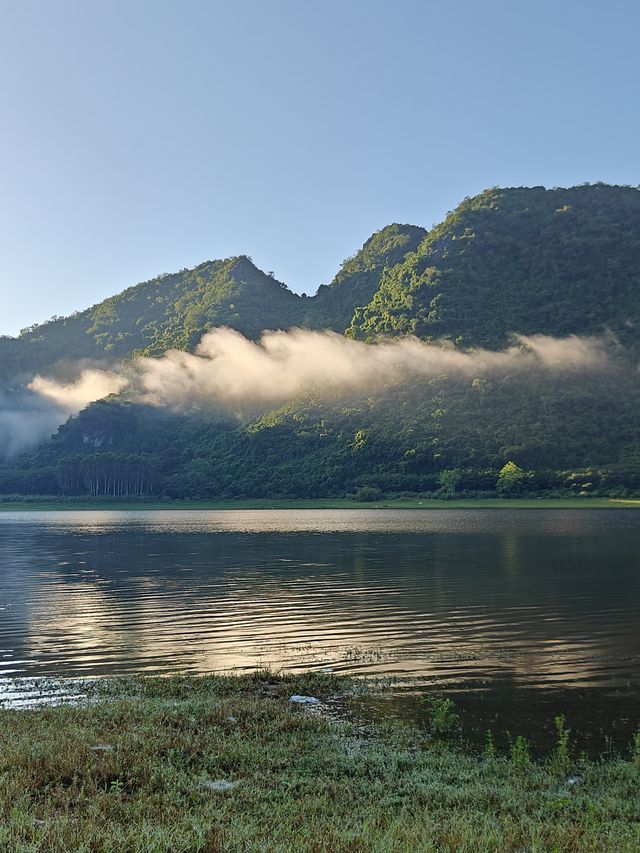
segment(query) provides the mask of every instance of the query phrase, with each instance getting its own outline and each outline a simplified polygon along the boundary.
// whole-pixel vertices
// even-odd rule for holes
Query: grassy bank
[[[637,851],[640,847],[640,755],[593,762],[571,756],[570,745],[561,745],[545,762],[534,762],[517,739],[508,755],[476,754],[450,740],[421,729],[388,725],[364,727],[314,714],[287,701],[293,693],[311,694],[323,698],[349,690],[350,683],[329,675],[282,679],[266,676],[127,680],[105,683],[100,689],[109,701],[75,707],[0,712],[0,849],[10,851],[235,851],[588,851]],[[444,729],[441,712],[434,728]]]
[[[141,499],[137,500],[80,499],[35,501],[0,501],[0,511],[18,511],[109,510],[123,511],[136,510],[226,510],[277,509],[471,509],[491,508],[509,509],[518,508],[527,509],[640,508],[640,499],[595,498],[584,497],[580,498],[514,498],[442,500],[433,499],[399,498],[370,502],[361,502],[345,499],[258,499],[214,501],[180,500],[162,501]]]

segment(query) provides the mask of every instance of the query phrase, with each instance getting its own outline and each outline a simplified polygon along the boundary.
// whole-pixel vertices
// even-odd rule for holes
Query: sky
[[[392,221],[432,226],[463,199],[491,186],[537,185],[563,186],[596,181],[639,184],[640,4],[632,0],[538,0],[534,3],[515,0],[199,0],[0,0],[0,334],[15,334],[22,327],[86,307],[137,282],[216,258],[245,254],[297,292],[314,293],[372,233]]]

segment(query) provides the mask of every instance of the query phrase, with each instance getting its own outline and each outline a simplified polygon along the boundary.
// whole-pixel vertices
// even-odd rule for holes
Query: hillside
[[[206,262],[192,269],[164,275],[131,287],[97,305],[68,317],[56,318],[25,330],[18,338],[0,337],[0,380],[50,369],[56,362],[69,359],[122,360],[136,353],[157,355],[171,348],[191,350],[206,331],[215,326],[229,326],[254,339],[265,329],[286,329],[296,326],[333,329],[342,332],[349,325],[356,306],[367,304],[377,289],[384,269],[399,262],[407,253],[416,249],[427,231],[413,226],[391,225],[374,234],[355,255],[347,260],[331,284],[321,287],[315,297],[302,297],[292,292],[282,283],[258,269],[247,256]]]
[[[172,347],[190,350],[208,328],[225,324],[255,338],[262,330],[300,326],[332,329],[360,339],[413,334],[426,339],[448,338],[461,346],[504,347],[511,333],[556,335],[614,333],[625,346],[636,349],[640,309],[640,191],[634,188],[594,185],[566,189],[522,188],[488,190],[463,202],[431,231],[412,225],[390,225],[371,236],[354,256],[346,260],[331,283],[320,287],[315,297],[301,297],[256,267],[248,257],[217,260],[138,284],[88,309],[26,329],[18,338],[0,337],[0,380],[49,369],[59,360],[85,358],[114,361],[141,352],[154,356]]]
[[[528,475],[521,485],[523,491],[623,495],[640,490],[640,388],[635,371],[620,367],[599,373],[503,373],[490,379],[441,377],[388,387],[377,394],[296,399],[266,414],[249,416],[243,423],[220,411],[201,412],[186,416],[155,408],[109,401],[96,403],[65,424],[51,442],[23,458],[18,468],[0,470],[1,492],[44,494],[151,494],[198,498],[345,496],[369,485],[386,494],[438,492],[444,472],[454,472],[456,488],[473,492],[494,492],[499,470],[511,460]]]
[[[427,234],[426,230],[417,226],[393,224],[382,229],[371,236],[354,256],[346,260],[330,285],[321,285],[316,295],[308,301],[304,325],[314,328],[328,328],[342,332],[350,325],[356,307],[367,305],[378,290],[383,272],[394,267],[410,253],[415,251]]]
[[[596,185],[552,190],[537,188],[493,189],[464,201],[425,237],[417,251],[385,274],[379,289],[365,308],[357,311],[348,334],[368,340],[381,335],[415,334],[422,338],[448,338],[463,346],[478,345],[498,349],[507,343],[510,333],[555,335],[614,333],[623,344],[637,348],[640,316],[640,191],[634,188]]]
[[[207,262],[193,269],[159,277],[132,287],[100,304],[66,318],[55,318],[44,324],[27,329],[17,338],[0,338],[0,364],[5,378],[18,373],[30,373],[48,368],[58,360],[83,358],[117,360],[139,351],[154,355],[170,347],[189,348],[197,342],[204,331],[215,325],[229,325],[249,335],[258,335],[264,325],[287,327],[301,320],[300,299],[282,284],[256,268],[247,257]]]

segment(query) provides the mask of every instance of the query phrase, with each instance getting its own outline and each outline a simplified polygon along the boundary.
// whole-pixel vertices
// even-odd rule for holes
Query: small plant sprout
[[[640,731],[633,734],[631,749],[632,757],[635,763],[640,763]]]
[[[124,787],[124,783],[122,779],[112,779],[109,785],[109,793],[116,796],[121,796],[123,792]]]

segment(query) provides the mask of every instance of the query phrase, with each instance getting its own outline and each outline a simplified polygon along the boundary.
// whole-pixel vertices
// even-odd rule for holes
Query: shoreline
[[[114,677],[86,690],[86,702],[31,710],[0,710],[3,737],[0,741],[0,849],[87,849],[179,851],[248,850],[344,851],[363,850],[511,850],[532,849],[636,851],[640,840],[640,736],[623,755],[611,753],[593,761],[577,752],[562,717],[556,723],[557,736],[553,749],[541,759],[532,756],[527,739],[518,735],[503,749],[488,735],[485,747],[473,750],[461,740],[455,709],[435,702],[423,727],[390,720],[370,722],[332,711],[332,702],[348,701],[358,691],[349,677],[313,674],[286,677],[264,672],[241,676]]]
[[[451,500],[399,498],[373,502],[362,502],[346,499],[246,499],[215,501],[193,500],[78,500],[36,501],[0,501],[0,512],[35,511],[89,511],[110,510],[117,511],[198,510],[205,511],[338,509],[361,510],[406,509],[416,510],[503,509],[640,509],[640,498],[576,498],[488,498]]]

